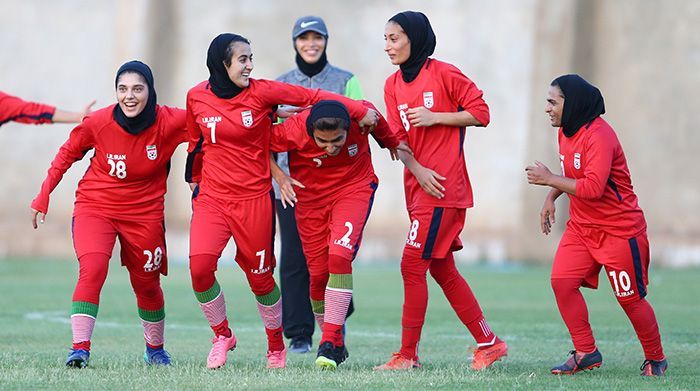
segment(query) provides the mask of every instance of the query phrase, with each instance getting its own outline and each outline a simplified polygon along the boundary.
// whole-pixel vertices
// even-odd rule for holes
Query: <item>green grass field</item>
[[[144,343],[133,297],[125,270],[114,261],[102,295],[99,317],[93,338],[90,368],[75,371],[62,366],[70,343],[69,311],[71,294],[77,274],[77,263],[68,261],[0,260],[0,389],[131,389],[154,390],[189,389],[299,389],[322,390],[351,389],[538,389],[700,389],[700,373],[696,365],[700,347],[700,270],[652,270],[649,300],[655,307],[670,368],[665,378],[649,379],[638,376],[643,356],[631,326],[616,303],[608,286],[585,292],[589,304],[590,318],[605,362],[600,369],[570,377],[551,376],[547,369],[564,359],[572,344],[555,307],[548,280],[548,269],[541,267],[470,267],[462,269],[480,301],[492,329],[508,342],[511,352],[505,360],[478,374],[469,369],[467,346],[474,343],[435,284],[431,283],[431,299],[421,345],[422,370],[397,373],[375,373],[370,368],[384,361],[399,347],[402,291],[398,265],[356,267],[354,282],[357,311],[348,324],[348,345],[351,357],[335,372],[321,372],[312,365],[316,354],[290,355],[286,371],[265,369],[265,335],[252,297],[241,271],[229,263],[220,264],[218,278],[226,294],[230,320],[239,340],[238,348],[229,354],[228,365],[217,371],[206,370],[205,363],[212,335],[190,289],[188,269],[185,265],[171,265],[170,275],[164,280],[167,320],[166,345],[174,360],[172,368],[147,368],[142,361]]]

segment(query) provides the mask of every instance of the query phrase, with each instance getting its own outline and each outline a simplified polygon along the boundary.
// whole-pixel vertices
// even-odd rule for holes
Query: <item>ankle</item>
[[[90,351],[91,342],[88,340],[86,341],[82,341],[77,343],[73,343],[73,350],[77,350],[80,349],[88,351]]]

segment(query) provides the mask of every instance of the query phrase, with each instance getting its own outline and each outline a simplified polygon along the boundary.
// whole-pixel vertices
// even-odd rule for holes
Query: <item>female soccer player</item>
[[[283,328],[285,337],[290,338],[289,351],[295,353],[305,353],[310,351],[314,329],[314,315],[309,299],[309,272],[302,249],[293,207],[287,208],[282,207],[279,188],[274,181],[276,197],[276,209],[280,225],[281,244],[280,269],[280,285],[282,297]],[[303,16],[296,21],[292,30],[292,39],[296,55],[295,60],[297,67],[276,78],[280,81],[309,88],[317,88],[343,95],[352,99],[363,99],[362,93],[358,78],[350,72],[334,66],[328,62],[326,52],[328,40],[328,30],[323,19],[316,16]],[[285,172],[290,173],[287,152],[277,154],[276,162]],[[353,304],[351,300],[348,316],[353,310]]]
[[[662,376],[667,367],[654,310],[646,299],[648,278],[649,250],[645,219],[632,185],[630,174],[622,147],[613,129],[601,116],[605,111],[603,98],[599,90],[578,75],[565,75],[555,79],[550,85],[545,110],[550,118],[551,125],[558,128],[559,151],[562,175],[555,175],[543,164],[538,162],[526,168],[528,183],[551,187],[540,214],[541,230],[546,235],[551,232],[551,226],[555,221],[555,201],[562,193],[567,193],[570,200],[570,217],[553,262],[551,283],[561,315],[571,335],[574,347],[569,359],[550,371],[555,374],[573,374],[579,371],[600,367],[603,357],[597,348],[589,322],[586,304],[580,291],[581,287],[597,289],[600,269],[604,266],[618,301],[630,320],[642,346],[645,358],[640,371],[643,376]]]
[[[187,182],[200,182],[193,195],[193,212],[190,236],[190,265],[192,282],[196,297],[215,335],[207,361],[207,368],[218,368],[226,363],[228,351],[236,347],[236,338],[229,327],[223,293],[215,277],[218,260],[229,239],[233,236],[237,247],[236,261],[244,271],[256,299],[268,338],[267,362],[269,368],[282,368],[286,366],[286,351],[282,337],[280,292],[273,278],[274,258],[273,250],[274,230],[274,195],[271,184],[269,143],[272,125],[272,115],[277,104],[307,106],[321,99],[343,99],[355,119],[361,119],[364,126],[376,124],[377,112],[366,109],[362,104],[334,94],[273,81],[251,79],[250,75],[253,69],[251,48],[248,40],[236,34],[221,34],[212,41],[208,50],[207,61],[210,77],[190,90],[187,99],[187,125],[190,139],[188,163],[202,151],[201,181],[191,174],[196,165],[188,164],[186,171]]]
[[[359,249],[364,228],[369,217],[378,181],[373,169],[367,135],[362,132],[357,122],[351,121],[345,105],[333,100],[324,100],[303,112],[274,127],[270,148],[275,152],[289,151],[290,175],[299,183],[306,183],[307,187],[301,187],[291,196],[298,200],[296,207],[297,223],[310,275],[310,298],[318,324],[323,333],[317,354],[316,365],[322,368],[334,369],[348,357],[342,332],[352,294],[352,263]],[[381,118],[372,134],[380,144],[389,148],[394,156],[398,147],[410,151],[406,145],[399,146],[399,139],[392,133],[385,119]],[[274,180],[285,184],[286,173],[272,164]],[[375,109],[370,103],[366,102],[367,107]]]
[[[459,236],[465,221],[466,209],[473,206],[472,192],[465,164],[463,147],[466,126],[486,126],[489,121],[489,109],[482,97],[482,91],[454,66],[428,57],[434,52],[436,39],[427,17],[419,12],[408,11],[397,14],[388,21],[385,28],[385,49],[392,64],[400,66],[399,70],[387,78],[385,85],[385,100],[389,124],[410,147],[415,155],[398,152],[405,165],[404,182],[407,207],[411,223],[401,262],[404,291],[401,349],[386,363],[374,368],[380,370],[394,370],[420,367],[418,348],[427,306],[428,294],[426,275],[428,270],[440,286],[458,316],[478,343],[473,355],[472,368],[480,371],[507,354],[507,345],[491,331],[469,286],[457,270],[452,252],[463,248]]]
[[[95,104],[95,100],[85,106],[83,110],[79,112],[66,111],[46,104],[25,101],[19,98],[0,91],[0,126],[11,121],[28,124],[61,123],[78,123],[91,112],[91,108]]]
[[[108,272],[108,266],[116,238],[121,242],[121,264],[128,269],[132,286],[136,296],[139,316],[142,322],[146,344],[144,359],[147,364],[170,365],[170,357],[164,349],[164,299],[160,284],[160,274],[167,274],[167,255],[165,243],[164,212],[164,197],[171,156],[178,145],[186,140],[185,111],[158,105],[152,72],[145,63],[132,61],[120,66],[115,80],[117,104],[93,112],[71,132],[69,139],[60,149],[53,161],[39,193],[32,203],[32,225],[37,229],[37,219],[42,224],[48,211],[49,195],[73,163],[83,158],[88,151],[95,150],[88,169],[78,185],[73,217],[73,240],[80,267],[78,280],[72,299],[71,325],[73,336],[73,346],[65,365],[72,367],[86,367],[90,356],[90,342],[98,311],[100,293]]]

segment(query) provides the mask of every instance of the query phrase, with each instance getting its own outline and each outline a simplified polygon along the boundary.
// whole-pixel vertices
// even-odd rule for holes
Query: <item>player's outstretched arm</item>
[[[57,108],[53,116],[52,121],[55,123],[80,123],[83,119],[85,117],[92,112],[92,108],[95,104],[97,100],[93,100],[84,107],[82,111],[75,112],[67,111]]]

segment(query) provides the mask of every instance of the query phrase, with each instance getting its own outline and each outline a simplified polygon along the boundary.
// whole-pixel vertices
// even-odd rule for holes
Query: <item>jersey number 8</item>
[[[399,110],[399,113],[401,121],[407,133],[409,131],[410,127],[410,123],[404,110]]]

